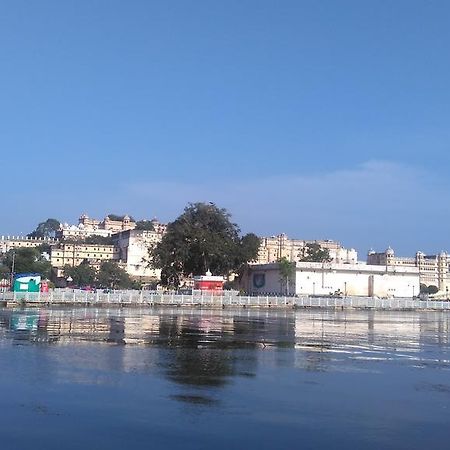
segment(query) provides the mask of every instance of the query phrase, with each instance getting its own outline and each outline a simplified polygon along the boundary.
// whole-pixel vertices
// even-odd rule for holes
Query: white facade
[[[84,239],[88,237],[95,236],[110,237],[114,231],[108,229],[92,228],[85,228],[83,224],[79,223],[81,224],[75,225],[61,224],[59,232],[57,234],[60,239]]]
[[[150,258],[149,251],[162,239],[162,234],[154,231],[134,230],[128,230],[113,235],[114,241],[119,250],[119,258],[124,264],[124,268],[131,277],[142,280],[148,280],[159,279],[161,274],[160,270],[149,267]]]
[[[296,264],[288,285],[281,275],[277,264],[254,265],[250,267],[247,282],[247,289],[250,294],[267,294],[284,295],[288,294],[305,295],[332,295],[337,294],[345,296],[373,296],[382,298],[405,297],[418,296],[420,288],[418,267],[400,267],[394,268],[361,264],[314,263],[304,262]]]

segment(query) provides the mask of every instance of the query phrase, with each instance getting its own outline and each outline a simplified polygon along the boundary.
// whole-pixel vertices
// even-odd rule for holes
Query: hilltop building
[[[103,262],[109,260],[120,262],[119,249],[113,245],[107,245],[76,243],[66,243],[62,242],[55,245],[51,248],[50,262],[55,271],[56,278],[64,277],[63,266],[78,266],[84,262],[89,263],[93,268],[98,269]]]
[[[286,258],[292,262],[300,262],[304,256],[307,244],[318,244],[323,248],[328,250],[332,261],[338,263],[355,264],[357,261],[357,254],[356,250],[343,248],[339,242],[328,240],[310,240],[290,239],[284,233],[276,236],[266,237],[261,238],[261,243],[258,254],[258,259],[254,262],[257,264],[264,264],[276,262],[282,258]]]
[[[102,221],[88,217],[86,214],[82,214],[79,219],[78,225],[70,225],[66,223],[61,225],[61,228],[57,234],[60,239],[77,238],[83,239],[90,236],[97,235],[105,237],[108,237],[117,232],[135,228],[136,224],[134,220],[129,215],[121,216],[107,215]]]
[[[385,266],[389,268],[410,267],[418,268],[420,277],[420,283],[430,287],[432,285],[437,287],[441,293],[448,295],[450,287],[450,257],[446,252],[442,252],[436,255],[427,255],[419,250],[414,257],[401,257],[395,256],[394,250],[390,247],[383,252],[376,252],[372,250],[368,252],[367,261],[368,264]]]
[[[109,237],[117,233],[129,230],[132,230],[136,228],[136,223],[133,218],[127,215],[123,216],[108,215],[102,221],[88,217],[85,213],[79,217],[78,225],[70,225],[66,223],[62,224],[57,236],[60,239],[83,239],[92,236],[98,236]],[[155,232],[162,235],[166,232],[167,225],[161,223],[156,219],[152,219],[151,222]]]
[[[102,221],[90,218],[86,215],[81,215],[78,225],[63,224],[58,235],[63,241],[52,249],[51,264],[57,269],[58,277],[64,276],[62,268],[66,265],[76,266],[85,261],[89,262],[94,268],[98,268],[104,260],[110,260],[118,262],[132,278],[143,282],[152,281],[160,278],[160,270],[156,270],[149,267],[149,251],[160,241],[166,231],[167,225],[161,223],[156,219],[150,220],[153,230],[136,230],[136,222],[128,216],[108,216]],[[82,243],[76,244],[63,243],[66,241],[81,240],[93,236],[111,237],[111,245],[89,244]]]
[[[1,236],[0,241],[0,254],[6,253],[10,250],[20,248],[29,248],[38,247],[42,245],[51,245],[56,244],[57,240],[50,238],[31,238],[27,236]]]

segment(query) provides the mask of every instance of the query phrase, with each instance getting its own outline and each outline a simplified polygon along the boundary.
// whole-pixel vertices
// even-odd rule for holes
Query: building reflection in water
[[[302,352],[296,352],[296,366],[311,370],[329,370],[332,361],[339,359],[338,354],[345,355],[353,360],[380,361],[394,359],[403,359],[413,361],[417,364],[426,364],[431,362],[423,352],[426,347],[438,345],[442,352],[434,356],[433,361],[448,363],[447,351],[449,340],[449,334],[450,314],[444,312],[384,311],[310,311],[305,320],[305,315],[297,315],[295,329],[296,341],[296,348]]]
[[[176,308],[110,309],[80,308],[68,309],[4,309],[0,310],[0,339],[5,343],[19,344],[24,342],[57,346],[84,344],[102,345],[105,352],[93,351],[87,359],[86,353],[71,352],[70,356],[72,363],[78,358],[79,367],[89,367],[104,373],[94,381],[108,380],[108,371],[159,373],[180,388],[181,392],[172,398],[193,404],[214,405],[217,400],[211,396],[211,389],[221,389],[237,376],[254,376],[262,359],[265,365],[296,367],[303,370],[318,371],[336,370],[339,361],[346,360],[359,361],[404,360],[416,365],[438,362],[448,364],[449,322],[450,314],[443,312],[336,311],[328,310],[271,311],[242,309],[210,310]],[[62,375],[87,382],[94,371],[67,371]],[[430,346],[438,347],[437,354],[424,351]]]

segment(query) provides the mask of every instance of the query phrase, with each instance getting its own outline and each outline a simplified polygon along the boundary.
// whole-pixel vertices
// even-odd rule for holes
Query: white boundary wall
[[[300,295],[324,296],[339,292],[346,296],[362,296],[386,298],[405,297],[413,297],[419,294],[420,285],[418,268],[412,267],[391,267],[361,264],[311,263],[296,263],[295,271],[290,280],[288,291],[286,287],[286,282],[282,281],[278,264],[252,265],[250,269],[247,288],[251,294],[280,294],[293,293]],[[264,284],[261,283],[261,276],[264,276]]]
[[[281,296],[235,296],[199,295],[177,295],[173,293],[157,294],[141,291],[127,291],[116,293],[85,292],[81,291],[72,292],[63,290],[46,293],[18,293],[6,292],[0,294],[0,301],[15,304],[25,303],[31,305],[41,306],[52,305],[70,306],[74,305],[91,306],[106,306],[110,305],[131,306],[176,306],[219,307],[223,308],[227,307],[294,308],[336,308],[343,309],[352,308],[397,310],[410,309],[450,310],[450,301],[423,300],[408,298],[382,299],[367,297],[344,297],[338,298],[301,296],[297,297]]]

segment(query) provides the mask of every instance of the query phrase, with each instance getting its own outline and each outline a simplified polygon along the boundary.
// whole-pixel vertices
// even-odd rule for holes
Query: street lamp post
[[[14,280],[15,262],[15,258],[16,254],[13,250],[12,257],[12,261],[10,279],[10,289],[13,290],[14,288],[13,283],[14,285]]]

